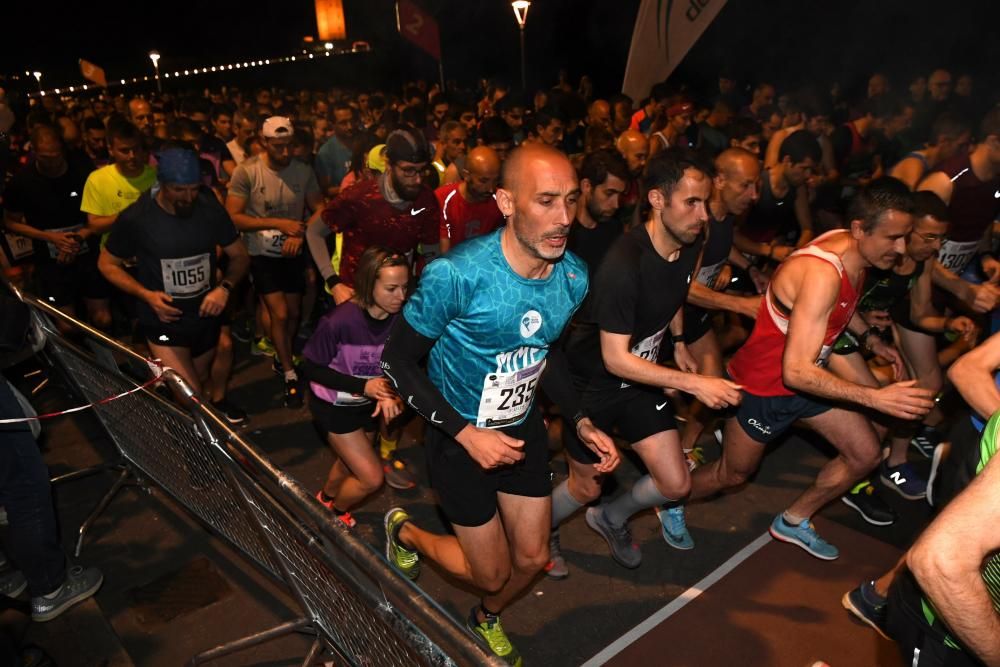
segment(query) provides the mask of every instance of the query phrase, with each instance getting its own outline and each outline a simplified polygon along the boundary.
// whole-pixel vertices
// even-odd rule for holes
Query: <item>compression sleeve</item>
[[[406,402],[411,407],[432,425],[440,429],[453,438],[469,424],[447,401],[419,366],[419,361],[426,356],[435,343],[434,339],[423,336],[415,330],[404,317],[397,317],[384,348],[381,363],[383,372]]]
[[[550,349],[546,359],[546,369],[541,379],[541,385],[544,392],[559,408],[563,416],[568,420],[576,421],[577,417],[583,415],[579,394],[573,384],[568,359],[561,346],[555,346]]]
[[[327,247],[326,239],[332,232],[320,216],[307,226],[306,233],[306,239],[307,245],[314,262],[324,281],[335,274],[331,262],[330,253]]]
[[[345,374],[305,358],[303,362],[302,369],[307,380],[318,383],[333,390],[363,395],[367,379]]]

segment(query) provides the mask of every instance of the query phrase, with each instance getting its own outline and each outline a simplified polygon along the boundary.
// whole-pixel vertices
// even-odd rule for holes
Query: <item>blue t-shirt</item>
[[[344,145],[336,136],[331,136],[317,151],[314,166],[318,176],[327,178],[332,186],[338,187],[350,169],[352,156],[351,150]]]
[[[404,307],[403,315],[412,328],[420,334],[436,341],[429,354],[428,375],[445,399],[464,417],[479,427],[497,428],[521,423],[530,409],[549,347],[556,342],[588,290],[587,264],[568,251],[545,280],[525,279],[514,272],[502,254],[500,230],[465,242],[444,256],[427,265],[417,290]]]

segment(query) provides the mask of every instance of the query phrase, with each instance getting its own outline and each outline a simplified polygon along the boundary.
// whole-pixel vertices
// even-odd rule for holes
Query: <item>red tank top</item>
[[[782,378],[782,362],[790,315],[789,309],[779,302],[769,286],[762,300],[753,331],[747,341],[733,356],[728,366],[729,375],[736,382],[742,385],[747,392],[757,396],[790,396],[796,393],[784,385]],[[829,263],[836,268],[841,280],[837,303],[829,318],[820,354],[816,361],[817,365],[824,365],[834,343],[846,328],[855,310],[859,295],[850,281],[839,256],[819,247],[818,243],[828,240],[837,234],[848,234],[847,230],[834,230],[822,235],[806,246],[794,252],[775,273],[775,278],[789,261],[798,258],[811,258]]]

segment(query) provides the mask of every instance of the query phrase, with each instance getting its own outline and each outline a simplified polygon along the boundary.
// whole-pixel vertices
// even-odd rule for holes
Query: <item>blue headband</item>
[[[158,181],[162,184],[171,184],[186,185],[199,184],[201,180],[201,173],[198,156],[193,151],[179,148],[171,148],[160,152],[158,162]]]

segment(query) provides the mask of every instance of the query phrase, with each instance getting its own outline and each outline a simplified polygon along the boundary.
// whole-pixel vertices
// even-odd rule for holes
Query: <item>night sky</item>
[[[978,73],[980,81],[996,82],[995,64],[1000,58],[1000,41],[995,38],[1000,12],[1000,3],[989,0],[914,1],[870,1],[730,0],[678,70],[678,77],[711,82],[721,65],[728,65],[746,82],[768,77],[788,88],[812,82],[839,80],[849,88],[862,86],[870,71],[880,68],[900,79],[941,64]],[[185,10],[182,4],[145,4],[139,13],[133,1],[105,0],[90,4],[100,9],[52,15],[55,3],[15,1],[18,5],[5,22],[5,38],[0,46],[0,73],[43,70],[45,88],[82,83],[75,60],[82,56],[106,68],[109,79],[152,73],[147,51],[159,49],[165,70],[296,53],[302,36],[316,32],[312,0],[285,0],[275,3],[198,2],[198,9]],[[529,14],[526,37],[530,88],[553,84],[558,69],[567,68],[573,81],[588,72],[605,95],[619,89],[639,0],[535,0]],[[396,36],[393,0],[345,0],[349,39],[370,41],[374,54],[267,68],[252,73],[187,79],[185,86],[217,85],[226,80],[243,84],[270,83],[276,85],[322,87],[339,84],[372,87],[397,84],[414,77],[437,78],[437,63]],[[497,76],[516,83],[519,77],[518,32],[509,3],[503,0],[421,0],[424,7],[439,19],[446,77],[470,86],[477,78]]]

